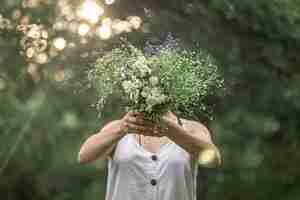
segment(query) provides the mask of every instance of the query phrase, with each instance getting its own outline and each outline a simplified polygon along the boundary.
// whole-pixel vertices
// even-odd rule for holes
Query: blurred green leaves
[[[278,39],[282,37],[291,37],[299,39],[300,27],[299,29],[300,11],[300,5],[299,1],[295,0],[284,1],[280,0],[271,0],[273,1],[259,0],[253,1],[249,0],[243,1],[243,3],[237,0],[213,0],[208,4],[223,14],[228,19],[236,21],[239,25],[245,28],[249,28],[255,31],[262,33],[266,36],[274,37]]]

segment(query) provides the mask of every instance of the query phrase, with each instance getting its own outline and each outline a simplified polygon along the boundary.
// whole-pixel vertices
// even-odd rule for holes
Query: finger
[[[121,125],[123,130],[123,131],[128,132],[129,131],[129,127],[127,122],[125,121],[123,121]]]
[[[146,122],[154,124],[154,122],[150,120],[146,119],[144,114],[139,114],[135,116],[137,118]]]
[[[139,134],[145,136],[150,136],[155,137],[154,133],[152,132],[154,131],[149,132],[148,131],[144,132],[140,132]]]
[[[126,117],[135,116],[137,113],[135,111],[128,111],[125,115],[125,119]]]
[[[128,117],[127,119],[126,117],[126,122],[135,124],[136,125],[142,126],[146,126],[150,128],[154,128],[154,124],[150,121],[145,120],[142,118],[132,117]]]
[[[128,125],[129,129],[139,133],[148,132],[152,132],[153,130],[152,128],[144,126],[137,125],[130,123],[128,123]]]
[[[148,120],[146,120],[143,118],[136,118],[137,122],[138,123],[143,126],[147,126],[153,128],[155,127],[155,124],[152,122]]]
[[[143,115],[139,112],[135,111],[130,111],[128,112],[129,116],[133,116],[133,117],[137,116],[141,116]]]
[[[130,111],[126,114],[125,118],[128,117],[133,117],[137,114],[136,113],[135,111]]]
[[[156,137],[161,137],[165,136],[164,132],[157,126],[155,126],[153,133]]]
[[[168,131],[169,131],[168,127],[159,125],[160,126],[156,126],[155,128],[155,132],[157,132],[161,135],[163,136],[167,135]]]
[[[141,133],[146,136],[159,137],[164,137],[165,136],[162,132],[156,131],[155,130],[151,132]]]

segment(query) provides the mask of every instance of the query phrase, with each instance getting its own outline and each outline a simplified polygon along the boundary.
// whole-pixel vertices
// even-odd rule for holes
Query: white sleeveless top
[[[106,200],[196,200],[196,179],[198,171],[197,162],[191,160],[190,155],[185,150],[175,143],[171,141],[161,146],[159,151],[155,154],[148,151],[138,143],[134,135],[135,134],[127,134],[117,144],[113,158],[110,158],[108,162],[108,176],[107,183]]]

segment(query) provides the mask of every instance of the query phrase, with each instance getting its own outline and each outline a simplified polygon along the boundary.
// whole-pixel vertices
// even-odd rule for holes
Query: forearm
[[[195,134],[192,134],[188,131],[176,124],[172,124],[174,123],[168,125],[168,130],[166,136],[194,156],[198,154],[198,152],[204,149],[206,149],[212,146],[212,144],[208,141],[206,141]]]
[[[105,127],[98,133],[93,135],[85,141],[81,148],[79,153],[78,156],[78,161],[81,163],[88,163],[94,161],[94,160],[104,158],[108,156],[112,151],[114,147],[117,143],[124,135],[124,134],[117,123],[119,123],[119,121],[115,121],[107,127]]]
[[[211,137],[203,137],[203,135],[208,134],[209,134],[209,132],[207,133],[199,134],[199,131],[206,131],[199,128],[197,132],[190,131],[190,130],[182,127],[177,124],[172,122],[168,120],[167,123],[168,131],[166,132],[166,136],[187,151],[193,158],[194,159],[198,160],[198,163],[207,167],[215,167],[220,165],[221,163],[221,157],[218,149],[213,143],[210,138]]]

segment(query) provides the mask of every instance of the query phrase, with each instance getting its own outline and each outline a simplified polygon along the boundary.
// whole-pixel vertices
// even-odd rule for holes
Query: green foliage
[[[300,2],[296,0],[283,1],[281,0],[261,0],[253,1],[249,0],[241,2],[237,0],[212,0],[209,4],[214,8],[223,13],[228,19],[236,21],[244,28],[249,28],[253,30],[278,39],[284,37],[291,37],[296,39],[300,39],[299,35],[300,31],[299,25],[300,15]]]
[[[218,66],[212,56],[201,49],[172,49],[168,48],[161,51],[158,55],[154,55],[151,59],[151,64],[157,69],[157,72],[161,78],[161,82],[165,92],[172,100],[173,106],[173,111],[182,116],[189,118],[196,118],[200,116],[205,118],[212,119],[214,103],[209,101],[212,97],[221,96],[224,92],[224,79],[223,79]]]

